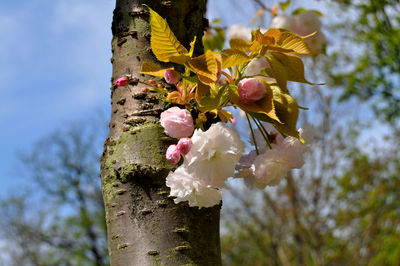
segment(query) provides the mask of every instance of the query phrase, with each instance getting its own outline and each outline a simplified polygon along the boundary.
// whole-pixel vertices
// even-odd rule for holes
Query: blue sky
[[[96,113],[101,113],[108,117],[110,108],[111,47],[110,49],[112,13],[116,0],[14,0],[0,2],[0,55],[0,119],[1,125],[0,136],[2,148],[0,152],[0,197],[10,188],[23,181],[15,171],[16,151],[28,151],[37,140],[70,122],[95,116]],[[210,19],[221,18],[226,25],[240,23],[247,25],[254,14],[254,4],[246,5],[242,8],[236,8],[243,5],[242,1],[216,0],[209,0],[208,15]]]
[[[114,0],[15,0],[15,1],[0,1],[0,33],[2,37],[0,44],[0,118],[1,125],[0,136],[2,147],[0,154],[0,195],[21,180],[14,178],[15,152],[19,150],[28,150],[38,139],[69,122],[87,117],[97,112],[109,113],[109,82],[111,74],[110,52],[112,10],[115,4]]]
[[[112,13],[116,0],[15,0],[13,1],[0,1],[0,34],[2,38],[0,45],[0,117],[1,126],[0,135],[2,146],[0,154],[0,197],[8,190],[24,180],[18,177],[19,172],[16,168],[16,151],[28,151],[36,141],[67,123],[94,116],[97,111],[109,117],[110,103],[110,88],[111,66],[110,62],[111,52],[110,44],[112,36],[111,31]],[[211,10],[218,10],[214,6]]]

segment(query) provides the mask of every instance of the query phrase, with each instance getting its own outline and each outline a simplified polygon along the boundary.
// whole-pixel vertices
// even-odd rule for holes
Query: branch
[[[260,7],[264,10],[271,12],[271,9],[267,7],[263,4],[261,0],[254,0],[259,6],[260,4]]]

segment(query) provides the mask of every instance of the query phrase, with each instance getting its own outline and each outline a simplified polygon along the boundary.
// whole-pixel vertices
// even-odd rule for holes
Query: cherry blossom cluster
[[[166,184],[175,203],[186,202],[192,207],[210,207],[220,204],[222,191],[228,178],[241,178],[261,189],[273,185],[277,185],[289,170],[302,167],[304,163],[304,154],[307,148],[305,143],[309,142],[308,131],[296,128],[300,107],[287,89],[288,81],[314,84],[304,77],[304,66],[301,57],[318,53],[310,48],[305,39],[314,35],[322,26],[314,12],[307,12],[293,17],[275,14],[271,29],[265,30],[252,30],[236,25],[228,33],[230,48],[220,51],[206,50],[202,55],[194,56],[196,37],[191,41],[189,50],[176,38],[165,19],[149,7],[150,12],[151,36],[151,47],[155,56],[159,61],[172,64],[163,66],[151,61],[143,61],[140,73],[165,79],[163,83],[151,79],[144,82],[127,75],[115,80],[115,86],[126,86],[139,83],[146,85],[142,92],[157,93],[166,108],[160,115],[160,123],[166,135],[174,139],[174,143],[167,148],[165,158],[177,167],[166,176]],[[245,154],[246,144],[235,129],[237,119],[247,119],[250,134],[248,149],[251,145],[252,150]],[[238,110],[240,115],[235,114],[234,109]]]
[[[301,143],[299,139],[289,136],[285,138],[270,124],[263,122],[259,128],[252,130],[249,138],[250,144],[256,149],[245,155],[245,144],[236,131],[223,122],[213,123],[208,130],[195,129],[194,121],[190,112],[186,109],[174,106],[161,113],[159,122],[164,129],[165,134],[178,140],[177,144],[170,145],[166,152],[166,159],[174,164],[182,163],[175,171],[171,171],[166,179],[166,184],[170,189],[170,195],[174,197],[174,203],[187,201],[190,207],[211,207],[220,203],[222,194],[221,189],[225,187],[225,182],[229,177],[243,178],[252,183],[258,188],[262,189],[268,186],[277,185],[289,170],[302,167],[304,163],[303,155],[306,150],[306,145]],[[260,100],[265,97],[265,91],[263,83],[257,78],[244,78],[238,84],[238,91],[241,102],[252,103]],[[179,73],[173,70],[165,71],[164,78],[168,84],[177,84],[179,80]],[[127,86],[131,80],[127,77],[121,77],[114,84],[118,86]],[[300,136],[304,139],[309,140],[308,133],[300,129]],[[236,119],[232,118],[229,122],[236,123]],[[253,71],[259,71],[255,65]]]
[[[175,197],[175,203],[186,201],[193,207],[210,207],[220,203],[221,199],[221,189],[229,177],[242,178],[254,183],[256,187],[262,189],[269,185],[277,185],[290,169],[301,168],[304,163],[304,153],[307,147],[297,139],[289,136],[285,138],[268,123],[264,123],[265,133],[258,129],[253,130],[254,138],[250,138],[250,143],[259,151],[254,150],[244,155],[245,145],[236,131],[222,122],[214,123],[206,132],[199,129],[193,130],[193,121],[188,110],[173,106],[162,113],[160,121],[167,135],[176,138],[180,138],[177,145],[172,145],[167,149],[166,158],[173,163],[178,163],[183,155],[183,163],[174,171],[167,176],[166,183],[171,190],[170,195]],[[309,141],[310,131],[306,132],[300,128],[301,137]],[[258,90],[258,84],[251,83],[247,90]],[[266,133],[269,137],[269,144],[264,137]]]
[[[167,160],[170,155],[169,150],[179,151],[184,157],[183,162],[177,169],[169,174],[166,179],[166,185],[171,188],[170,195],[176,197],[173,202],[177,203],[188,200],[189,206],[206,207],[210,207],[220,203],[221,199],[221,191],[227,179],[234,176],[235,167],[244,153],[245,145],[236,131],[230,128],[223,122],[214,123],[206,132],[200,129],[196,129],[191,137],[191,142],[189,151],[185,150],[186,154],[182,152],[179,143],[184,139],[180,139],[177,145],[172,145],[168,148],[166,156]],[[162,124],[168,127],[170,123],[176,125],[176,116],[186,110],[173,107],[163,112],[170,114],[162,119]],[[193,125],[189,120],[180,120],[182,127],[189,127]],[[171,135],[176,135],[177,132],[168,130]],[[179,127],[174,127],[179,134]],[[170,113],[176,112],[175,116]]]

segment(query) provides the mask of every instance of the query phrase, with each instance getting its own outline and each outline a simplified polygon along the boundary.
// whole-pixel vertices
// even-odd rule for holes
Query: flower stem
[[[268,133],[260,121],[255,119],[254,117],[253,119],[258,128],[260,129],[261,133],[263,136],[269,148],[272,149],[272,147],[269,140],[269,135]]]
[[[160,88],[148,83],[138,80],[138,83],[143,84],[152,88],[149,89],[157,92],[158,92],[162,94],[166,94],[166,91],[164,89]]]
[[[251,133],[255,147],[256,153],[258,155],[260,154],[258,150],[258,148],[255,137],[252,126],[251,127],[251,122],[249,118],[249,116],[246,112],[246,116],[251,132]]]

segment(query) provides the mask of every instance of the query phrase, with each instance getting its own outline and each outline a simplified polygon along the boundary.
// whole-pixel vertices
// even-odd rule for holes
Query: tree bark
[[[175,167],[165,160],[165,150],[173,141],[165,135],[158,121],[160,113],[163,109],[163,103],[155,93],[141,93],[141,85],[132,83],[128,86],[111,88],[112,113],[109,136],[104,145],[104,151],[101,159],[103,196],[105,205],[108,236],[108,245],[112,266],[143,265],[221,265],[219,234],[219,224],[220,206],[199,209],[190,207],[185,203],[175,204],[169,196],[169,190],[165,184],[165,177]],[[150,43],[149,11],[141,4],[146,4],[165,18],[181,43],[187,47],[192,39],[197,35],[196,52],[202,52],[201,37],[208,21],[203,18],[205,10],[206,0],[175,0],[171,1],[157,0],[117,0],[112,27],[113,36],[112,43],[113,56],[111,60],[113,65],[112,83],[121,76],[128,74],[137,79],[146,80],[155,78],[138,74],[141,64],[145,60],[157,62],[151,51]]]

